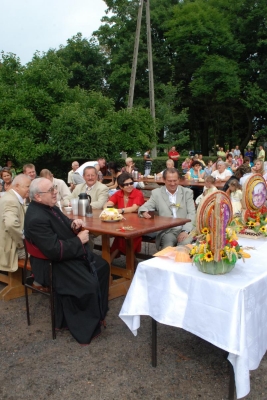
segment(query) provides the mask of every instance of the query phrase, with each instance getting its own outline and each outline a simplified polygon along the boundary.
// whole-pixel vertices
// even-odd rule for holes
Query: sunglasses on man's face
[[[135,183],[132,182],[128,182],[130,183],[125,183],[121,184],[122,187],[126,187],[131,186]]]

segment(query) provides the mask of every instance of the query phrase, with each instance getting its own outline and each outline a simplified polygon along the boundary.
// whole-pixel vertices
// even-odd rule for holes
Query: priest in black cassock
[[[83,223],[81,219],[71,220],[62,213],[55,205],[57,201],[57,191],[50,180],[43,178],[38,178],[32,181],[30,188],[30,196],[31,202],[26,213],[24,230],[26,240],[39,249],[40,253],[30,257],[34,279],[42,285],[48,286],[48,258],[53,261],[53,282],[56,300],[56,328],[68,328],[75,339],[82,344],[87,344],[101,332],[101,324],[104,319],[108,309],[109,265],[105,260],[91,252],[88,245],[89,237],[89,230],[81,230]],[[39,258],[41,253],[47,259]]]

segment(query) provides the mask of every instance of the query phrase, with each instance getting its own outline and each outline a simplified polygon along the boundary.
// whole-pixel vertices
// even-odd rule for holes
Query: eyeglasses
[[[44,192],[37,192],[40,194],[49,193],[53,194],[57,189],[57,185],[53,185],[48,191]]]
[[[131,186],[135,183],[133,182],[129,182],[131,183],[125,183],[121,184],[122,187],[126,187]]]

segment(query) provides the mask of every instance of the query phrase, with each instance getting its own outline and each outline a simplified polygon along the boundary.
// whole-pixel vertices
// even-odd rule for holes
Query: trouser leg
[[[163,235],[161,239],[160,244],[161,249],[163,249],[169,246],[173,246],[172,247],[177,245],[177,233],[169,232],[164,234]]]

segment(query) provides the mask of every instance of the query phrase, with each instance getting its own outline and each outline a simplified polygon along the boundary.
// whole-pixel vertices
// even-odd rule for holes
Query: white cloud
[[[105,15],[106,3],[102,0],[22,0],[2,0],[1,5],[0,46],[0,51],[15,53],[21,59],[22,65],[30,61],[35,51],[45,52],[50,48],[58,48],[60,44],[66,45],[66,41],[80,31],[83,36],[89,38],[94,30],[98,29],[101,23],[101,18]]]

